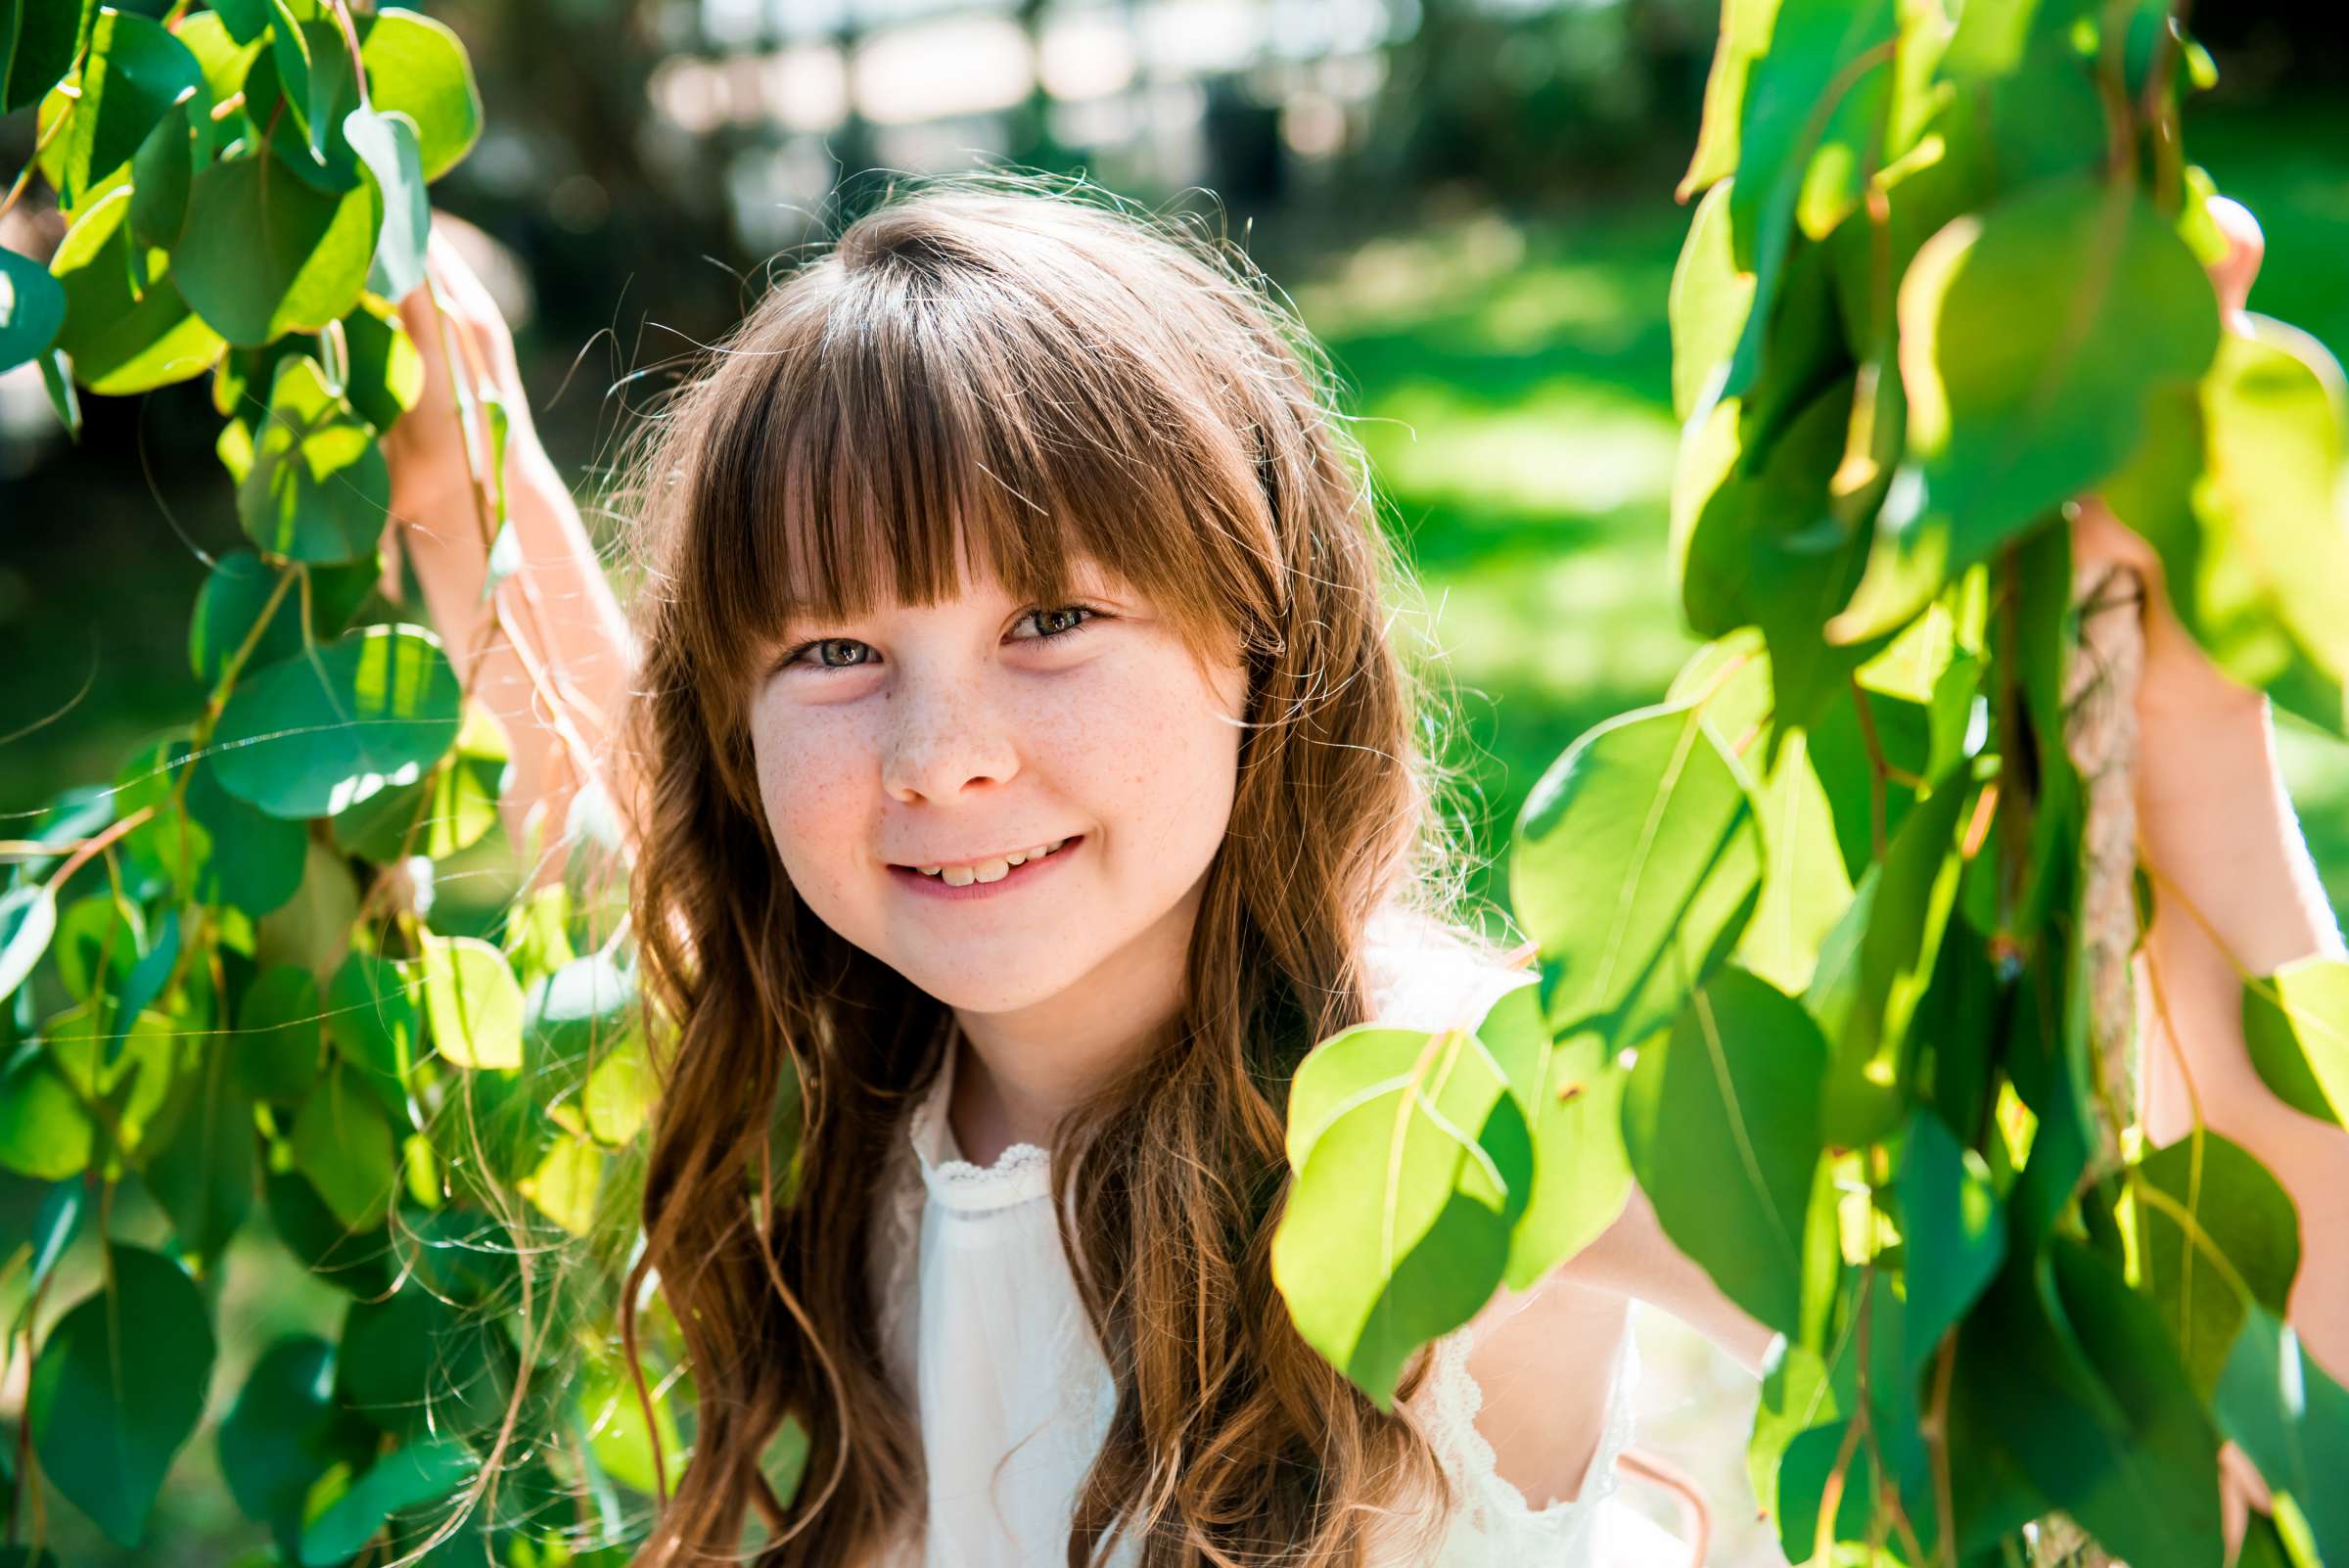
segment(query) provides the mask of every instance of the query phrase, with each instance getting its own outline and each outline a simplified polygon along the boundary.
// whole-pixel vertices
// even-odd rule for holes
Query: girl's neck
[[[1175,1021],[1183,994],[1189,940],[1199,889],[1181,904],[1066,992],[1035,1006],[1012,1012],[985,1014],[956,1009],[955,1070],[947,1106],[948,1124],[962,1158],[985,1168],[1016,1142],[1049,1147],[1060,1119],[1143,1056]]]

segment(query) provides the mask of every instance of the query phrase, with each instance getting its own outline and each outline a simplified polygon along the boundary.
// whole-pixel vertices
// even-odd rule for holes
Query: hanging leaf
[[[352,1300],[347,1310],[338,1366],[339,1388],[348,1407],[385,1430],[411,1442],[428,1437],[459,1436],[492,1427],[503,1417],[511,1387],[513,1349],[497,1319],[478,1307],[449,1304],[412,1279],[385,1300]]]
[[[211,1258],[219,1253],[251,1211],[256,1184],[255,1140],[252,1101],[235,1085],[229,1052],[211,1048],[178,1084],[183,1099],[172,1134],[149,1159],[142,1174],[150,1192],[172,1221],[177,1249]]]
[[[57,1067],[48,1049],[38,1041],[19,1044],[0,1073],[0,1166],[42,1180],[62,1180],[81,1173],[91,1161],[97,1134],[87,1104]]]
[[[331,814],[386,787],[411,781],[448,750],[459,730],[459,686],[436,637],[416,625],[377,625],[365,627],[241,680],[215,729],[217,776],[224,790],[275,816],[303,817]]]
[[[69,356],[75,378],[91,391],[110,395],[127,394],[193,378],[210,368],[225,347],[221,339],[182,299],[166,254],[148,247],[135,259],[127,224],[132,192],[121,185],[78,213],[49,267],[66,297],[66,319],[56,346]],[[134,266],[139,288],[132,289]]]
[[[2130,466],[2106,491],[2114,512],[2155,545],[2179,619],[2223,670],[2337,736],[2349,738],[2342,692],[2349,679],[2349,531],[2342,524],[2345,443],[2342,371],[2320,343],[2281,323],[2254,315],[2249,337],[2229,333],[2194,398],[2181,394],[2157,405],[2155,425]]]
[[[113,1241],[108,1247],[108,1277],[99,1289],[76,1304],[50,1330],[33,1364],[26,1400],[26,1420],[48,1480],[122,1547],[138,1546],[171,1458],[192,1432],[202,1411],[215,1353],[207,1306],[190,1277],[173,1262],[147,1250]]]
[[[352,109],[343,122],[344,135],[380,190],[385,218],[366,285],[370,292],[389,300],[401,300],[422,282],[432,221],[415,122],[403,112]]]
[[[256,976],[242,998],[230,1051],[234,1081],[245,1093],[257,1099],[283,1104],[300,1104],[310,1093],[323,1067],[324,1038],[321,1028],[321,995],[313,975],[299,966],[280,963]]]
[[[22,885],[0,896],[0,999],[15,992],[48,949],[58,924],[54,890],[46,883]]]
[[[343,321],[349,361],[345,395],[354,409],[380,433],[388,431],[421,400],[424,380],[422,358],[399,317],[396,306],[369,292]]]
[[[1468,1320],[1502,1280],[1513,1227],[1527,1207],[1533,1154],[1523,1112],[1493,1056],[1467,1028],[1429,1033],[1363,1026],[1324,1040],[1301,1065],[1292,1094],[1288,1150],[1298,1177],[1273,1237],[1272,1275],[1303,1337],[1385,1409],[1405,1362],[1421,1345]]]
[[[2216,1386],[2239,1328],[2255,1307],[2282,1314],[2302,1255],[2296,1207],[2281,1184],[2251,1153],[2219,1133],[2202,1130],[2146,1155],[2135,1168],[2135,1209],[2141,1290],[2158,1306],[2197,1391],[2207,1397]]]
[[[369,1426],[341,1408],[334,1396],[335,1347],[313,1335],[294,1335],[276,1341],[261,1355],[217,1432],[221,1470],[238,1507],[249,1517],[269,1527],[285,1556],[295,1556],[301,1537],[305,1499],[311,1486],[339,1463],[354,1470],[367,1463],[375,1449],[375,1434]]]
[[[2263,981],[2246,982],[2242,990],[2241,1022],[2248,1054],[2260,1078],[2275,1094],[2297,1111],[2337,1126],[2349,1126],[2349,961],[2319,954],[2287,963]]]
[[[190,197],[186,238],[174,257],[177,281],[189,304],[227,342],[255,346],[292,332],[316,331],[352,308],[365,283],[383,214],[376,186],[363,180],[338,198],[287,177],[285,166],[263,156],[236,158],[213,165],[196,177]]]
[[[9,370],[41,356],[55,340],[65,319],[66,300],[58,281],[42,266],[12,251],[0,248],[0,371]]]
[[[2317,1561],[2327,1563],[2349,1559],[2349,1494],[2339,1483],[2349,1472],[2349,1393],[2304,1352],[2296,1331],[2266,1306],[2252,1306],[2227,1360],[2217,1391],[2216,1406],[2223,1430],[2254,1463],[2273,1494],[2289,1502],[2276,1511],[2280,1522],[2290,1515]]]
[[[199,121],[208,122],[209,99],[201,63],[170,31],[152,19],[104,7],[97,10],[80,95],[67,138],[62,191],[77,194],[105,184],[127,166],[175,104],[186,104],[182,134]]]
[[[423,939],[422,960],[426,1007],[435,1049],[452,1064],[469,1070],[521,1068],[523,995],[504,955],[486,942],[472,938],[448,938],[426,932]]]
[[[381,1224],[395,1193],[397,1176],[392,1135],[374,1100],[354,1071],[339,1065],[321,1079],[295,1118],[291,1138],[294,1162],[336,1217],[347,1229],[362,1230]]]
[[[1906,1280],[1906,1357],[1911,1377],[1932,1358],[1942,1339],[1995,1277],[2005,1253],[2005,1221],[1988,1168],[1978,1153],[1959,1144],[1937,1114],[1921,1109],[1911,1115],[1903,1140],[1898,1186]]]
[[[1827,936],[1804,1002],[1830,1043],[1831,1059],[1823,1111],[1828,1141],[1855,1147],[1887,1134],[1902,1117],[1898,1064],[1911,1014],[1927,987],[1958,890],[1957,827],[1974,789],[1961,769],[1944,778],[1908,818],[1882,859],[1868,866],[1843,918]]]
[[[1620,1108],[1627,1075],[1606,1056],[1600,1043],[1589,1035],[1553,1047],[1536,986],[1519,986],[1495,1001],[1477,1031],[1514,1085],[1531,1077],[1519,1098],[1534,1129],[1534,1174],[1531,1197],[1513,1234],[1504,1280],[1511,1290],[1527,1291],[1603,1233],[1622,1212],[1632,1181],[1620,1127]],[[1510,1062],[1530,1063],[1530,1068],[1509,1069]]]
[[[188,197],[198,154],[197,130],[190,118],[191,106],[203,113],[198,95],[193,93],[168,109],[140,145],[132,161],[132,197],[127,221],[132,247],[144,254],[142,248],[172,249],[178,244],[184,227]]]
[[[1959,572],[2121,468],[2143,437],[2150,403],[2167,389],[2193,382],[2209,365],[2220,341],[2216,301],[2197,262],[2171,226],[2131,187],[2081,176],[2038,184],[1945,228],[1918,252],[1899,290],[1902,378],[1909,401],[1909,458],[1883,505],[1865,576],[1851,604],[1828,628],[1831,639],[1851,643],[1903,625]]]
[[[408,9],[386,7],[358,21],[362,41],[361,53],[376,111],[402,113],[416,128],[424,179],[438,180],[468,154],[480,138],[483,121],[482,102],[469,58],[454,32],[445,23]]]
[[[1668,1038],[1643,1044],[1623,1099],[1623,1133],[1633,1170],[1666,1231],[1742,1308],[1769,1325],[1790,1333],[1799,1328],[1805,1214],[1822,1147],[1819,1128],[1819,1089],[1827,1052],[1816,1026],[1800,1005],[1756,977],[1727,965],[1691,995]]]
[[[315,359],[298,354],[278,363],[266,414],[259,424],[252,464],[239,486],[239,513],[248,535],[268,553],[303,562],[340,563],[372,559],[378,548],[390,502],[390,471],[374,434],[333,391]]]
[[[393,1512],[448,1497],[478,1469],[480,1463],[465,1444],[444,1438],[412,1443],[384,1457],[301,1532],[299,1561],[311,1568],[331,1568],[362,1551]]]
[[[1746,774],[1700,713],[1681,703],[1638,710],[1603,723],[1577,741],[1537,783],[1517,820],[1510,869],[1511,901],[1522,924],[1542,945],[1543,1003],[1558,1038],[1589,1029],[1619,1049],[1669,1024],[1686,995],[1712,972],[1740,936],[1756,900],[1761,870],[1760,839]]]
[[[0,115],[38,102],[69,71],[92,7],[91,0],[0,0]]]

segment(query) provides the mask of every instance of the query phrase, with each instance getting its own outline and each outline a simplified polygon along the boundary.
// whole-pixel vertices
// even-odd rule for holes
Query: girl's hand
[[[2121,522],[2100,499],[2092,495],[2079,501],[2073,525],[2075,567],[2110,562],[2134,567],[2145,588],[2143,618],[2144,660],[2138,700],[2141,722],[2193,722],[2259,710],[2265,698],[2221,671],[2185,628],[2171,605],[2159,557],[2143,537]],[[2225,198],[2212,198],[2209,211],[2231,244],[2228,255],[2210,269],[2226,331],[2248,332],[2244,304],[2264,253],[2264,239],[2253,215],[2239,204]]]
[[[495,396],[507,410],[507,477],[520,471],[522,459],[537,450],[537,439],[519,374],[512,335],[491,294],[464,258],[460,243],[480,251],[490,243],[478,228],[451,214],[435,211],[427,258],[427,279],[399,302],[400,317],[422,359],[425,383],[419,403],[383,435],[382,444],[391,470],[392,526],[426,521],[468,497],[474,461],[486,462],[490,448],[479,401],[484,394]],[[458,369],[474,399],[472,459],[461,428],[449,354],[453,338]]]

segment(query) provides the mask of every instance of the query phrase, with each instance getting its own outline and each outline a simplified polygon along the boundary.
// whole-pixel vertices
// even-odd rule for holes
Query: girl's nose
[[[1018,771],[1018,750],[1011,729],[986,698],[968,684],[914,680],[901,685],[891,706],[894,711],[883,746],[882,768],[885,789],[900,803],[948,801],[972,785],[1006,782]]]

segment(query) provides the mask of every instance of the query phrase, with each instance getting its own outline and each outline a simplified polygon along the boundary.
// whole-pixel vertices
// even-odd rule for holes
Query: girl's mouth
[[[925,874],[917,868],[893,864],[888,868],[892,877],[914,896],[952,901],[990,898],[1002,895],[1051,876],[1054,866],[1082,849],[1085,841],[1082,835],[1066,838],[1057,850],[1043,856],[1026,859],[1019,865],[1009,867],[1004,875],[992,881],[975,881],[959,886],[948,883],[943,876]]]

